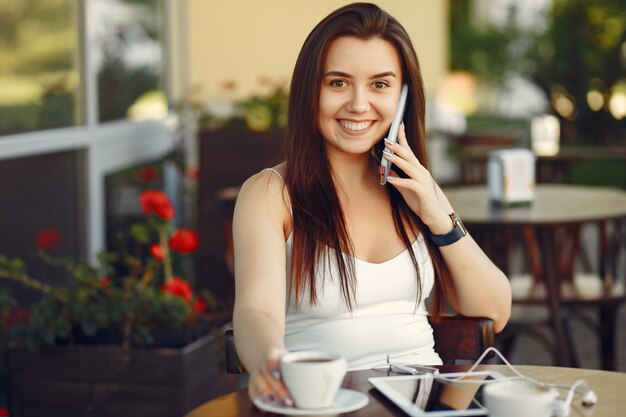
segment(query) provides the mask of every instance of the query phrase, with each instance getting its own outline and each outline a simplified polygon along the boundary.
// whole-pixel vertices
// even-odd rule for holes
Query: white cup
[[[346,359],[340,356],[317,351],[289,352],[281,357],[280,363],[282,378],[297,408],[324,408],[331,407],[334,399],[343,381],[347,368]]]
[[[484,405],[489,411],[489,417],[549,417],[553,415],[554,406],[558,393],[554,390],[545,388],[526,380],[507,380],[499,382],[493,382],[487,385],[483,391]]]

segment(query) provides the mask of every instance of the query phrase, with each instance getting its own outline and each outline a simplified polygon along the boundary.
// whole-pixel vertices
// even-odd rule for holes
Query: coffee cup
[[[331,407],[345,376],[347,365],[346,359],[341,356],[318,351],[301,351],[287,353],[280,358],[280,365],[282,378],[294,402],[296,407],[310,409]]]
[[[556,390],[548,389],[532,382],[524,380],[504,380],[506,381],[493,382],[486,386],[483,391],[484,404],[489,411],[489,417],[549,417],[553,415],[555,401],[558,395]]]

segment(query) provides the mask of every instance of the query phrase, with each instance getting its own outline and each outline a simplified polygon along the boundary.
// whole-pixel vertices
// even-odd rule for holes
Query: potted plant
[[[61,283],[51,283],[28,275],[21,260],[0,256],[0,279],[18,282],[41,293],[39,299],[29,308],[20,307],[7,291],[0,290],[0,329],[7,340],[6,361],[9,412],[11,416],[74,415],[174,416],[183,414],[202,403],[234,387],[236,382],[225,377],[221,364],[223,343],[213,330],[230,316],[216,317],[210,311],[218,304],[209,292],[194,292],[190,283],[175,273],[178,258],[190,255],[198,249],[198,236],[194,230],[175,227],[172,223],[174,209],[166,194],[158,190],[145,190],[139,198],[146,220],[130,226],[127,248],[119,253],[102,253],[98,268],[66,258],[54,258],[41,251],[40,258],[64,272]]]

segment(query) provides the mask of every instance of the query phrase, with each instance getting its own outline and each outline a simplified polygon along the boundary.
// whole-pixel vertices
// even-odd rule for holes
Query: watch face
[[[458,218],[457,217],[456,225],[459,227],[462,232],[462,233],[464,237],[467,233],[467,231],[464,225],[460,219]]]
[[[451,213],[451,219],[452,217],[454,223],[454,227],[456,228],[458,227],[461,231],[463,236],[467,235],[467,231],[465,227],[460,218],[456,212]]]

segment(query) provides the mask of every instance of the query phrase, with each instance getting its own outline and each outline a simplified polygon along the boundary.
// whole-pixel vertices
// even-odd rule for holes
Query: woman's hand
[[[265,362],[260,368],[250,372],[250,376],[248,384],[248,394],[253,402],[259,396],[263,397],[264,401],[269,404],[278,404],[290,407],[294,404],[287,389],[282,382],[280,370],[280,357],[287,352],[283,350],[273,349],[266,355]]]
[[[441,253],[450,273],[453,290],[446,294],[451,306],[457,313],[469,316],[491,318],[494,322],[494,329],[497,333],[502,330],[510,317],[511,307],[511,287],[507,278],[484,253],[469,235],[454,244],[443,247]],[[448,215],[454,211],[449,202],[426,168],[423,167],[408,145],[403,127],[398,134],[399,140],[398,144],[386,144],[396,155],[384,154],[387,159],[405,172],[409,178],[399,178],[396,172],[391,171],[388,180],[401,194],[409,206],[421,219],[433,234],[439,235],[449,233],[454,228]]]
[[[383,152],[384,157],[405,172],[409,178],[400,178],[395,171],[391,170],[388,180],[401,194],[411,209],[429,228],[433,234],[445,234],[451,230],[452,224],[449,215],[453,210],[449,203],[427,169],[421,164],[407,143],[404,127],[402,124],[398,136],[398,143],[385,142],[387,148],[393,151],[394,155]]]

